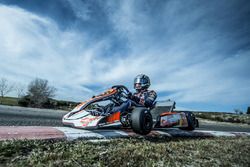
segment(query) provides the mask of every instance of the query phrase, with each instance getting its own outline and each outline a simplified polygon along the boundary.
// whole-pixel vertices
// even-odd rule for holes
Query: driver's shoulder
[[[157,95],[157,93],[153,90],[149,90],[147,91],[150,95],[151,94]]]

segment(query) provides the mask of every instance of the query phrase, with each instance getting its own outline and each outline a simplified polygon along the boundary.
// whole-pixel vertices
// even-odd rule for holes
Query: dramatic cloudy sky
[[[250,105],[250,2],[246,0],[228,0],[194,1],[172,0],[168,1],[156,0],[113,0],[108,1],[96,0],[83,1],[79,0],[0,0],[0,76],[17,83],[26,85],[35,78],[47,79],[51,85],[58,89],[56,98],[69,100],[80,101],[100,92],[115,84],[124,84],[132,90],[134,77],[138,74],[143,73],[151,77],[152,89],[158,91],[158,100],[171,99],[176,101],[178,105],[184,108],[223,111],[232,111],[236,108],[244,110]]]

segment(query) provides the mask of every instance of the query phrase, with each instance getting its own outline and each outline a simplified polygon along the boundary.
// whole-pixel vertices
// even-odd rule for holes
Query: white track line
[[[95,139],[102,139],[106,137],[102,135],[89,130],[77,129],[66,127],[53,127],[56,128],[58,130],[59,130],[64,133],[68,141],[69,140],[73,140],[78,138]]]
[[[192,132],[196,132],[207,133],[212,134],[212,135],[217,137],[224,136],[229,136],[227,137],[233,136],[231,137],[238,136],[250,136],[250,133],[246,132],[232,132],[218,131],[213,131],[199,130],[195,130]]]
[[[52,138],[72,140],[80,138],[91,140],[99,139],[104,140],[112,138],[119,138],[139,136],[139,135],[134,133],[131,129],[103,129],[91,130],[77,129],[69,127],[40,127],[36,126],[32,127],[23,126],[12,127],[0,126],[0,140],[8,140],[15,139],[13,140],[26,139],[54,139]],[[225,136],[227,137],[250,136],[250,132],[235,132],[213,131],[199,130],[189,131],[185,131],[177,129],[156,129],[151,132],[148,136],[160,136],[160,135],[168,137],[218,137]]]
[[[66,127],[54,127],[57,129],[63,132],[66,136],[68,140],[71,140],[79,138],[90,139],[102,139],[113,138],[126,137],[130,137],[135,135],[136,134],[132,132],[128,132],[121,130],[110,130],[106,129],[92,130],[87,130],[77,129]],[[250,133],[246,132],[234,132],[214,131],[199,130],[189,131],[185,131],[177,129],[161,130],[157,129],[159,130],[156,130],[152,131],[152,134],[156,134],[165,136],[170,137],[177,137],[175,136],[182,137],[193,137],[191,136],[198,137],[204,137],[208,136],[213,137],[219,137],[223,136],[227,137],[246,136],[250,136]]]

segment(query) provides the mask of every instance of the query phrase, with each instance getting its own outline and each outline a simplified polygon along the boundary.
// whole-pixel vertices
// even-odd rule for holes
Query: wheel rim
[[[151,128],[151,119],[150,115],[145,115],[144,120],[144,126],[146,130],[150,130]]]

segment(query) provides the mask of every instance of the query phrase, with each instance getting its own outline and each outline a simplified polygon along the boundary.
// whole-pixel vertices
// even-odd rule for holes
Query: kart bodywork
[[[132,107],[127,111],[122,113],[118,112],[111,114],[109,114],[113,107],[121,105],[125,101],[129,99],[129,90],[124,86],[120,85],[116,85],[109,89],[105,92],[97,96],[94,96],[88,100],[82,103],[77,106],[71,111],[65,115],[62,119],[63,124],[67,126],[71,126],[77,128],[91,129],[102,128],[106,127],[113,126],[131,127],[135,132],[143,135],[147,134],[154,128],[158,128],[177,127],[186,130],[191,130],[195,129],[198,125],[198,121],[191,112],[174,112],[173,110],[175,107],[175,102],[169,100],[164,102],[156,102],[153,107],[149,108],[145,108],[144,106],[138,105]],[[100,116],[91,115],[92,110],[103,112]]]

